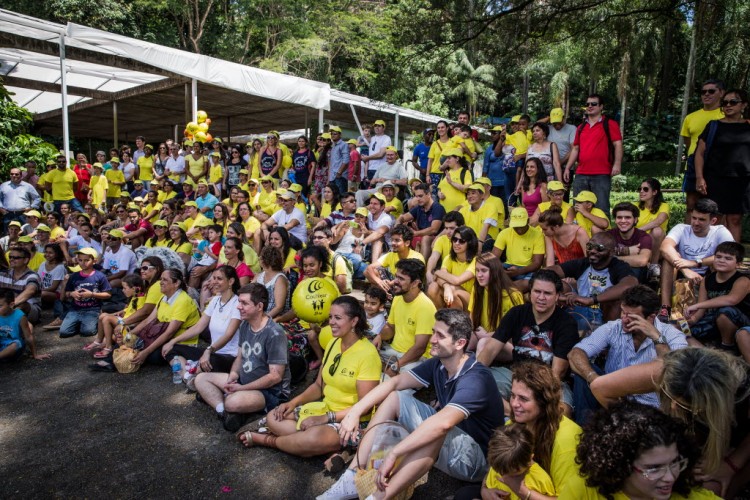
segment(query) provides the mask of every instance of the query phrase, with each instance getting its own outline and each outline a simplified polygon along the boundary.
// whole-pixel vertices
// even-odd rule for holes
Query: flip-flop
[[[99,349],[104,347],[104,343],[100,343],[100,342],[95,341],[85,345],[82,349],[85,351],[91,351],[95,349]]]
[[[107,358],[111,355],[112,349],[113,348],[102,348],[102,349],[94,354],[93,357],[97,359],[103,359]]]

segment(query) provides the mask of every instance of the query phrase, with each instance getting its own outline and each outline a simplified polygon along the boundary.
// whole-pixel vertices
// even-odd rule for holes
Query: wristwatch
[[[697,267],[699,268],[703,267],[703,262],[702,258],[696,258]]]
[[[397,373],[399,372],[400,368],[397,362],[394,362],[389,365],[390,370]]]
[[[654,341],[654,344],[659,345],[668,345],[668,341],[665,335],[661,333],[657,340]]]

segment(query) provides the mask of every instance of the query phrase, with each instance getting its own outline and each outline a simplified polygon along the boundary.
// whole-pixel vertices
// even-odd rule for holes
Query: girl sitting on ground
[[[83,350],[87,352],[94,352],[93,357],[97,359],[105,359],[109,357],[113,349],[114,337],[115,328],[120,324],[121,320],[130,317],[134,313],[143,307],[146,297],[143,277],[137,274],[129,274],[122,278],[122,287],[123,293],[128,300],[128,304],[125,309],[114,314],[102,313],[99,319],[96,340],[84,346]]]

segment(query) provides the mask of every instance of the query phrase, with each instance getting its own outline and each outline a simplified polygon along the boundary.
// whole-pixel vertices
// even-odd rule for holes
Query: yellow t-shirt
[[[210,183],[215,184],[221,182],[223,179],[223,171],[221,163],[216,163],[218,164],[211,165],[209,169],[209,179]]]
[[[551,465],[549,473],[551,477],[558,494],[562,493],[565,489],[566,483],[571,477],[578,476],[579,472],[579,466],[575,461],[576,453],[576,449],[582,430],[580,426],[570,419],[563,416],[556,434],[554,440],[551,456]]]
[[[506,143],[512,145],[516,149],[515,154],[518,155],[526,154],[527,150],[528,150],[530,141],[527,136],[524,132],[519,131],[506,137]]]
[[[665,213],[667,216],[666,220],[659,226],[666,234],[670,211],[668,204],[664,201],[659,207],[657,213],[653,213],[648,209],[644,209],[640,210],[640,213],[636,227],[639,228],[651,222],[658,217],[660,213]],[[648,232],[651,233],[650,229]]]
[[[212,223],[213,225],[212,219],[210,219],[204,215],[200,213],[199,213],[195,219],[188,217],[184,222],[185,225],[187,229],[188,230],[192,229],[196,222],[200,220],[204,220],[204,219]]]
[[[456,169],[450,169],[446,172],[446,176],[442,179],[438,185],[439,190],[445,195],[445,199],[440,201],[446,212],[452,211],[458,206],[466,203],[465,193],[457,189],[449,184],[446,177],[450,176],[454,183],[470,185],[472,181],[471,173],[468,169],[466,170],[461,167]],[[466,172],[463,175],[463,182],[462,179],[462,172]]]
[[[114,185],[113,182],[117,182],[120,183],[125,182],[125,178],[123,172],[119,170],[110,169],[105,172],[104,175],[108,181],[107,197],[112,198],[116,198],[120,197],[121,191],[121,185]]]
[[[50,241],[56,241],[60,238],[63,238],[67,235],[65,231],[62,227],[58,226],[51,230],[50,235]]]
[[[502,291],[501,312],[501,317],[504,317],[509,310],[516,305],[520,305],[524,303],[523,296],[519,291],[513,290],[510,294],[505,290]],[[490,333],[494,332],[498,328],[499,324],[490,323],[489,316],[488,294],[484,292],[483,299],[483,303],[480,321],[480,326]],[[474,294],[472,292],[468,306],[468,311],[471,317],[474,307]]]
[[[585,217],[580,213],[577,213],[574,222],[578,225],[584,228],[589,236],[590,237],[592,236],[592,232],[593,222],[589,219]],[[608,228],[610,227],[609,220],[607,216],[603,211],[595,207],[590,210],[592,215],[606,219],[608,222]]]
[[[241,222],[246,232],[246,236],[250,239],[252,239],[254,235],[255,231],[261,227],[261,223],[254,216],[250,216],[247,220]]]
[[[564,220],[566,219],[568,212],[572,209],[572,205],[564,201],[563,201],[561,205],[561,214]],[[538,206],[539,215],[540,215],[547,211],[551,206],[551,201],[541,202]]]
[[[474,141],[471,137],[465,139],[459,135],[451,137],[451,140],[453,147],[461,149],[461,144],[465,144],[470,153],[464,153],[464,157],[470,165],[474,161],[472,157],[471,158],[471,153],[476,153],[477,149],[476,145]]]
[[[135,303],[134,305],[132,299],[128,301],[128,304],[123,313],[123,319],[128,317],[138,310],[142,308],[145,301],[146,297],[145,295],[141,295],[135,298]]]
[[[441,174],[442,172],[440,169],[441,162],[440,160],[442,156],[444,151],[451,149],[452,145],[450,138],[443,142],[439,140],[435,140],[431,146],[428,154],[428,158],[434,159],[431,166],[430,173],[435,174]]]
[[[272,191],[269,193],[262,189],[259,195],[257,204],[263,212],[270,216],[274,214],[279,208],[276,202],[276,190]]]
[[[260,178],[260,168],[259,163],[261,154],[259,153],[252,156],[250,163],[251,166],[250,177],[256,179]]]
[[[160,290],[160,285],[159,281],[157,281],[149,286],[145,297],[144,304],[151,304],[156,306],[159,302],[164,296]]]
[[[323,201],[321,205],[320,218],[324,218],[328,217],[331,213],[332,212],[332,208],[330,203],[326,201]],[[336,210],[341,210],[341,205],[337,203]],[[303,210],[304,214],[306,210]]]
[[[74,192],[73,185],[78,182],[78,178],[74,171],[69,169],[61,171],[57,168],[45,174],[46,178],[46,182],[52,186],[52,193],[53,201],[66,201],[74,198]]]
[[[461,262],[453,259],[449,253],[443,260],[441,268],[447,271],[454,276],[459,276],[465,272],[468,271],[475,275],[476,273],[476,257],[469,262]],[[475,279],[473,277],[461,285],[462,288],[471,294]]]
[[[34,271],[34,272],[38,272],[39,268],[40,268],[41,264],[45,262],[44,254],[39,252],[35,252],[29,262],[28,267]],[[6,254],[6,260],[9,253],[8,251]]]
[[[149,213],[154,210],[156,210],[156,212],[148,221],[153,224],[155,222],[160,219],[160,212],[163,206],[162,204],[158,202],[154,205],[148,204],[144,205],[141,211],[143,218]]]
[[[432,251],[440,255],[442,260],[445,256],[449,255],[451,247],[451,242],[447,235],[440,235],[433,243]]]
[[[403,214],[404,210],[402,202],[398,198],[394,197],[391,201],[386,201],[386,207],[394,207],[394,210],[390,211],[389,215],[394,218],[394,220],[401,216]]]
[[[168,195],[166,191],[160,191],[157,196],[157,201],[160,203],[164,203],[164,202],[176,197],[177,193],[174,191],[170,192]]]
[[[287,269],[296,268],[297,264],[295,259],[297,253],[295,249],[290,249],[288,254],[285,260],[283,269]]]
[[[145,155],[138,158],[137,164],[139,168],[139,175],[138,179],[146,181],[150,181],[153,180],[153,173],[154,159],[153,155],[148,157],[147,158]]]
[[[335,270],[333,269],[334,265],[334,260],[335,254],[333,251],[329,251],[329,267],[327,272],[323,273],[324,276],[331,279],[335,282],[335,276],[344,275],[348,275],[348,271],[345,259],[342,255],[335,259]]]
[[[533,259],[533,255],[545,255],[545,243],[543,233],[539,227],[529,227],[528,231],[520,236],[514,229],[509,227],[501,231],[496,239],[494,247],[506,252],[506,263],[513,266],[522,267],[530,265]]]
[[[189,154],[184,157],[187,170],[191,173],[189,174],[196,176],[200,174],[204,171],[205,164],[207,159],[201,155],[200,159],[195,159],[192,154]],[[206,178],[204,177],[199,178],[199,180]]]
[[[180,290],[175,293],[179,294],[171,305],[167,303],[166,297],[157,305],[157,318],[159,322],[168,323],[174,320],[183,321],[178,330],[174,333],[173,338],[179,336],[186,330],[196,324],[200,319],[200,312],[192,298],[185,292]],[[198,341],[198,337],[180,342],[180,344],[189,345],[197,345]]]
[[[388,269],[394,277],[396,273],[396,264],[401,260],[396,252],[388,252],[380,257],[377,262],[381,266]],[[412,259],[416,259],[424,263],[424,256],[420,253],[414,250],[410,249],[407,257],[405,258]]]
[[[179,245],[175,242],[168,247],[178,253],[183,253],[189,255],[193,255],[193,247],[192,243],[188,242],[183,243]]]
[[[503,223],[497,219],[497,207],[484,201],[477,211],[472,210],[470,205],[466,202],[459,212],[464,216],[465,225],[473,229],[478,238],[486,221],[490,223],[488,234],[490,238],[496,238]]]
[[[394,325],[395,333],[391,343],[393,349],[401,353],[407,352],[415,343],[416,335],[426,335],[431,336],[435,320],[436,307],[426,294],[420,293],[412,302],[406,303],[402,296],[397,296],[393,300],[388,319],[388,323]],[[429,342],[425,351],[424,357],[429,357]]]
[[[686,137],[690,137],[690,146],[688,151],[688,155],[693,154],[697,146],[699,136],[704,130],[709,122],[713,120],[719,120],[725,117],[721,107],[711,111],[706,111],[702,109],[698,110],[687,115],[683,123],[681,130],[680,135]]]
[[[89,186],[92,194],[91,200],[94,207],[99,208],[104,204],[108,189],[108,182],[105,176],[95,175],[90,178]]]
[[[485,203],[490,205],[494,207],[496,212],[496,219],[498,222],[498,230],[503,227],[503,225],[505,218],[505,208],[502,200],[498,197],[494,196],[491,196],[485,200]]]
[[[556,496],[556,491],[551,478],[543,468],[534,462],[522,480],[528,489],[549,496]],[[500,481],[500,475],[491,467],[485,479],[486,488],[494,489],[510,493],[509,500],[521,500],[507,485]]]
[[[326,364],[322,368],[324,386],[323,391],[323,400],[331,411],[340,411],[351,407],[358,402],[357,381],[379,381],[381,373],[381,360],[377,349],[367,338],[361,338],[348,348],[345,352],[341,353],[341,340],[335,339],[329,342],[324,358]],[[329,370],[333,367],[337,356],[340,356],[334,375],[331,375]],[[369,420],[368,412],[361,420]]]
[[[155,244],[154,244],[150,238],[146,241],[145,246],[150,248],[155,247],[169,247],[169,240],[166,238],[162,240],[157,240]]]

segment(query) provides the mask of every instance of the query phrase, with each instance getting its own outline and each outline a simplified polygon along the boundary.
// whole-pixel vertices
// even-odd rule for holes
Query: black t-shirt
[[[748,278],[748,276],[738,271],[733,274],[729,279],[722,283],[719,283],[717,279],[717,274],[714,272],[709,273],[706,277],[704,283],[708,300],[721,296],[728,295],[731,291],[736,281],[741,278]],[[750,316],[750,295],[743,298],[739,303],[734,306],[747,316]],[[746,325],[738,325],[741,326],[748,326]]]
[[[559,307],[555,307],[553,314],[541,324],[537,324],[533,312],[533,306],[527,303],[513,307],[503,316],[499,327],[492,337],[501,342],[513,341],[513,362],[529,358],[538,359],[551,367],[553,356],[567,361],[567,355],[579,340],[577,324],[574,318]]]
[[[745,177],[750,176],[750,125],[744,121],[739,123],[725,123],[717,121],[718,127],[706,159],[704,169],[705,173],[713,176],[732,177]],[[710,122],[698,138],[706,142],[710,127]]]

